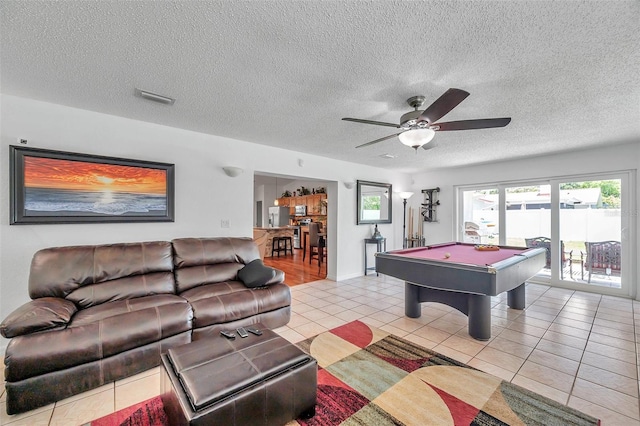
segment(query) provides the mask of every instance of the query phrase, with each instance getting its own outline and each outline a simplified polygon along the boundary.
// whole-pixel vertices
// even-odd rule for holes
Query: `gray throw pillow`
[[[276,276],[276,271],[272,268],[264,265],[261,259],[257,259],[245,265],[238,273],[238,277],[244,284],[246,286],[250,288],[263,287]]]

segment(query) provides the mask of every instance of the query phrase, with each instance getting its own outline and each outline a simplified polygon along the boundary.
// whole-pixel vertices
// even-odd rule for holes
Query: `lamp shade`
[[[435,131],[429,128],[421,128],[417,129],[413,129],[404,132],[397,136],[403,144],[410,147],[416,149],[430,142],[433,138],[435,134]]]
[[[401,192],[398,194],[401,199],[405,200],[410,198],[413,194],[413,192]]]

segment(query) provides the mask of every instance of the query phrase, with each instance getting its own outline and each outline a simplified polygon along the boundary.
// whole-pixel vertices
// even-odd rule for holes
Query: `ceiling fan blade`
[[[441,118],[448,113],[459,104],[467,97],[469,96],[469,93],[460,89],[450,88],[434,102],[418,117],[417,121],[426,121],[429,123],[433,123]]]
[[[467,130],[478,129],[502,127],[506,126],[512,119],[508,117],[506,118],[480,119],[472,120],[466,120],[447,122],[433,124],[438,127],[438,131]]]
[[[367,146],[381,142],[395,137],[399,135],[401,133],[398,133],[374,140],[358,146],[355,147],[358,148],[359,148]]]
[[[392,127],[397,128],[401,127],[398,124],[383,122],[368,120],[352,118],[342,118],[342,120],[347,121],[357,122],[360,123],[378,125]]]

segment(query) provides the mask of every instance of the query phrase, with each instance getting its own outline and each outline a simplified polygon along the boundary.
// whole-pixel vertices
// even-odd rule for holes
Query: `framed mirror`
[[[357,180],[357,224],[380,224],[392,222],[392,185],[388,184]]]

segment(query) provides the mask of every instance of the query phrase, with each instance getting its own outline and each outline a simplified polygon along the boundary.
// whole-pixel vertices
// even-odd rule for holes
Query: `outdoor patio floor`
[[[592,273],[590,282],[589,279],[589,274],[587,270],[581,271],[580,265],[574,265],[570,266],[568,265],[563,268],[563,280],[571,281],[600,287],[621,288],[621,277],[617,275],[608,275]],[[547,268],[543,268],[536,276],[547,279],[550,278],[551,270]]]

